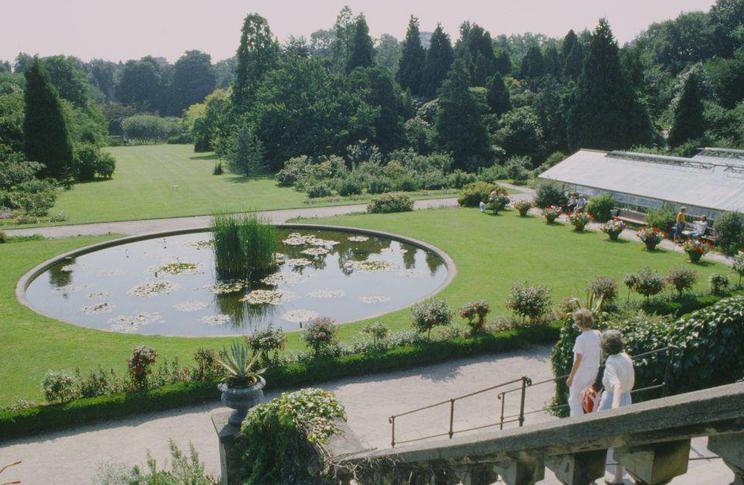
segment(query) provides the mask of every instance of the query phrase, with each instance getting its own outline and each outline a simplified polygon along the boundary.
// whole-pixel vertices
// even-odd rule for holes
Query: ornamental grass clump
[[[460,317],[466,320],[472,335],[484,332],[485,328],[486,317],[490,311],[490,305],[484,300],[477,301],[466,304],[459,309]]]
[[[557,206],[551,206],[543,209],[543,215],[545,219],[548,224],[553,224],[557,220],[563,210]]]
[[[254,215],[247,215],[223,214],[212,217],[212,229],[214,240],[213,249],[215,257],[216,269],[220,277],[238,278],[243,277],[253,277],[268,273],[276,267],[275,257],[277,242],[276,232],[274,226],[261,220]]]
[[[337,340],[338,326],[333,319],[325,317],[321,317],[313,320],[307,324],[305,333],[303,334],[302,338],[312,350],[313,355],[317,357],[330,354],[337,348]]]
[[[128,360],[128,371],[132,388],[136,391],[142,391],[148,388],[148,377],[152,372],[151,366],[156,360],[157,356],[157,352],[153,349],[147,346],[137,346],[133,351],[132,355]]]
[[[574,212],[569,218],[570,223],[574,226],[574,230],[577,232],[583,232],[590,221],[590,217],[586,214],[582,212]]]
[[[684,252],[689,256],[689,262],[694,263],[698,263],[701,259],[703,255],[707,254],[710,250],[710,246],[705,242],[701,240],[691,239],[684,242],[683,247]]]
[[[529,211],[532,207],[532,203],[528,201],[522,200],[514,202],[513,206],[517,211],[520,217],[526,217]]]
[[[664,233],[656,227],[646,226],[638,231],[637,234],[640,240],[644,243],[647,250],[650,251],[654,251],[656,247],[660,244],[664,237]]]
[[[239,474],[235,483],[258,484],[313,484],[332,483],[332,467],[318,445],[326,444],[333,435],[339,432],[338,423],[346,421],[345,409],[332,393],[318,389],[309,388],[290,393],[283,393],[279,397],[255,407],[248,412],[239,437],[235,444],[236,456],[240,458]]]
[[[524,323],[525,319],[532,324],[540,321],[545,314],[550,310],[551,302],[551,290],[543,285],[530,286],[527,282],[523,283],[515,283],[512,287],[506,302],[506,307],[511,310],[519,317],[521,322]]]
[[[416,331],[420,333],[427,333],[427,338],[430,339],[432,329],[437,326],[445,326],[450,324],[452,316],[452,311],[445,300],[439,299],[433,299],[416,304],[411,309],[412,319],[412,324]]]
[[[665,282],[674,288],[677,292],[678,296],[682,296],[683,292],[687,290],[691,290],[696,282],[698,276],[695,270],[684,268],[677,268],[669,271],[665,277]]]
[[[250,352],[247,346],[238,341],[234,341],[229,349],[223,349],[218,357],[217,362],[222,366],[224,373],[222,380],[223,383],[232,389],[250,387],[255,385],[262,381],[262,376],[267,368],[258,368],[258,364],[259,354],[255,354],[251,357]]]
[[[621,220],[616,218],[607,222],[600,227],[600,230],[608,235],[609,239],[612,241],[617,241],[620,235],[625,228],[625,223]]]

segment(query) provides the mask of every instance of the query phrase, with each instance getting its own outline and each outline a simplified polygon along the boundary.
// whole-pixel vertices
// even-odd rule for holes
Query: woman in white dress
[[[584,415],[581,401],[584,390],[595,383],[599,371],[601,354],[600,341],[600,332],[592,329],[593,325],[593,315],[588,309],[579,309],[572,314],[574,322],[583,332],[577,337],[573,350],[574,356],[572,369],[566,382],[569,388],[569,396],[568,400],[571,417]]]
[[[602,335],[601,342],[602,350],[607,357],[602,382],[604,388],[598,409],[599,412],[632,404],[631,393],[635,383],[635,374],[632,360],[628,354],[624,352],[624,345],[621,333],[616,330],[608,330]],[[607,457],[608,461],[607,471],[611,478],[605,482],[609,484],[623,484],[624,468],[615,464],[613,449],[609,448]]]

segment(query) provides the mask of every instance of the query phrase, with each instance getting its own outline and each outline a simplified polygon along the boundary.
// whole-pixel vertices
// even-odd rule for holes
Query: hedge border
[[[396,347],[381,353],[358,353],[327,359],[292,363],[269,369],[266,374],[267,390],[278,390],[318,384],[339,379],[393,371],[488,353],[499,353],[524,348],[530,345],[554,343],[558,339],[560,331],[559,321],[547,325],[523,327],[508,331],[466,338],[460,337],[444,341],[436,341]],[[97,422],[147,412],[162,411],[199,403],[218,400],[219,394],[215,382],[190,382],[167,385],[145,392],[116,394],[75,400],[68,403],[37,406],[19,411],[0,412],[0,442]]]

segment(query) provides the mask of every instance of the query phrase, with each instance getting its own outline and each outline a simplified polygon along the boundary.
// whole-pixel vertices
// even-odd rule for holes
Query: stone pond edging
[[[106,332],[106,330],[91,329],[70,321],[48,314],[33,307],[26,297],[26,292],[31,283],[38,277],[56,264],[65,260],[109,248],[131,243],[158,238],[205,232],[210,232],[210,227],[200,227],[177,230],[155,232],[123,237],[86,246],[61,254],[46,260],[25,273],[17,282],[15,292],[17,300],[25,307],[34,312],[54,320],[75,326],[82,329]],[[444,290],[452,281],[457,273],[457,268],[453,260],[446,252],[427,242],[392,233],[370,229],[341,226],[317,224],[282,223],[273,225],[278,229],[321,230],[339,232],[385,238],[411,245],[423,250],[431,251],[442,259],[447,269],[447,275],[444,281],[436,288],[422,298],[409,304],[386,312],[365,317],[366,320],[401,310],[419,302],[430,298]],[[215,336],[202,338],[224,338],[224,336]],[[168,337],[172,338],[195,338],[193,337]]]

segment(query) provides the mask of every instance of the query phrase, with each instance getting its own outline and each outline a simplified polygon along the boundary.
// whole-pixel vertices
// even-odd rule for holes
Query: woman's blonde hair
[[[594,322],[592,312],[585,308],[580,308],[572,313],[572,317],[575,324],[582,328],[591,328]]]

